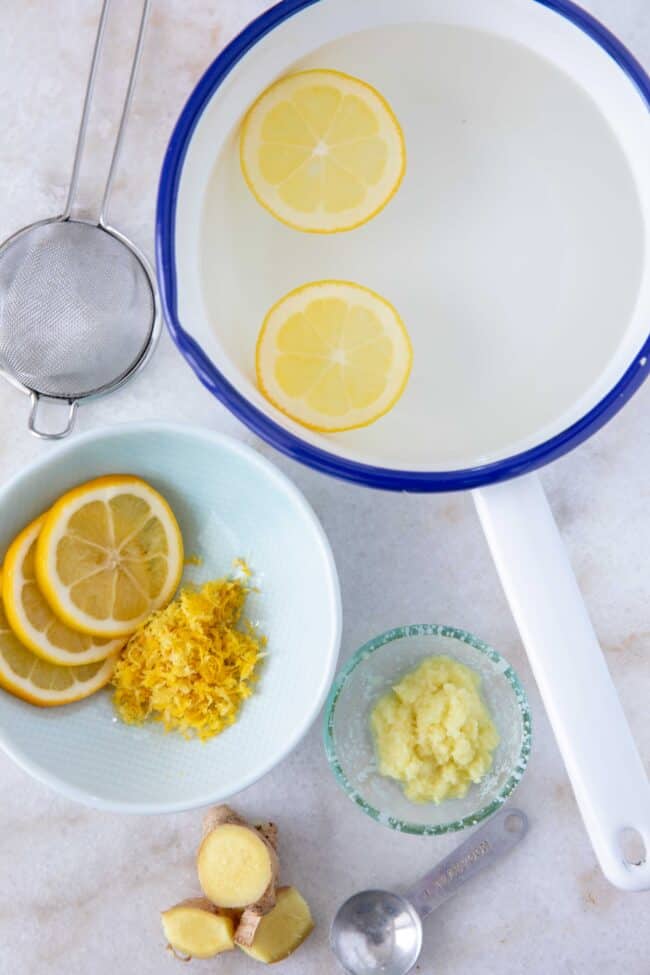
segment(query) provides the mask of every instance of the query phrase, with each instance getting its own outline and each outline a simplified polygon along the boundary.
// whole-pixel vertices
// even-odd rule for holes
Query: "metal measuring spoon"
[[[366,890],[352,896],[339,909],[332,924],[329,942],[346,975],[406,975],[418,960],[422,945],[422,920],[457,891],[467,881],[484,868],[510,851],[524,836],[528,829],[528,818],[520,809],[503,809],[403,895],[381,890]]]

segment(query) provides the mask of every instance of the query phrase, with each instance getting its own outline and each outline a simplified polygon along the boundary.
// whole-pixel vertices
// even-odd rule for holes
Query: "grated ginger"
[[[142,724],[148,717],[161,722],[167,731],[177,730],[187,738],[210,739],[234,723],[241,705],[252,693],[256,678],[255,670],[267,641],[246,622],[243,629],[236,629],[241,620],[248,589],[241,581],[222,579],[205,583],[198,591],[186,589],[165,609],[152,614],[130,637],[117,664],[112,681],[115,688],[114,705],[120,718],[128,724]]]

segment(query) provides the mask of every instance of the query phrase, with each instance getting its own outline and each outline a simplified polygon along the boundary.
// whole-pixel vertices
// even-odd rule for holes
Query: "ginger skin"
[[[204,897],[188,899],[162,913],[161,917],[169,948],[182,960],[189,961],[191,957],[206,958],[237,947],[256,960],[268,964],[282,960],[294,952],[310,934],[314,925],[308,905],[295,887],[276,887],[279,872],[277,827],[272,823],[250,824],[226,804],[208,811],[204,819],[202,840],[197,855],[197,872]]]

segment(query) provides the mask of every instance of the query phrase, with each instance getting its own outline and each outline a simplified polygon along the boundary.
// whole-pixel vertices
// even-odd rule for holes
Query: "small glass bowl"
[[[531,716],[526,694],[515,671],[499,653],[470,633],[451,627],[434,624],[419,624],[392,629],[369,641],[356,652],[335,680],[326,705],[324,735],[327,757],[338,782],[349,797],[368,815],[381,824],[402,832],[420,835],[438,835],[475,825],[493,814],[513,792],[525,771],[531,746]],[[377,699],[424,659],[436,655],[444,655],[470,667],[480,675],[482,693],[500,737],[491,770],[479,784],[473,785],[464,798],[446,800],[441,803],[414,803],[406,798],[399,783],[378,773],[373,739],[368,718]]]

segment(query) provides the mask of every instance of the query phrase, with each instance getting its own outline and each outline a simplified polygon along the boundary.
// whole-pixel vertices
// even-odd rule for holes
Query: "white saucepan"
[[[650,79],[620,43],[587,13],[565,0],[285,0],[257,19],[214,61],[192,94],[171,138],[161,178],[158,215],[158,267],[164,310],[173,337],[202,382],[251,428],[279,449],[319,470],[373,487],[417,492],[471,489],[507,595],[521,632],[596,853],[607,877],[621,889],[650,889],[650,859],[630,864],[622,849],[625,829],[637,830],[650,851],[650,787],[535,470],[580,443],[613,415],[647,376],[650,353]],[[332,238],[296,233],[270,217],[248,194],[239,170],[236,141],[242,116],[261,90],[282,74],[308,66],[339,68],[371,82],[389,99],[405,130],[408,173],[394,201],[364,228]],[[278,413],[256,390],[253,345],[265,313],[278,298],[297,285],[327,277],[353,279],[382,293],[397,307],[408,326],[414,348],[414,369],[406,392],[389,416],[364,430],[327,436],[309,432]]]

